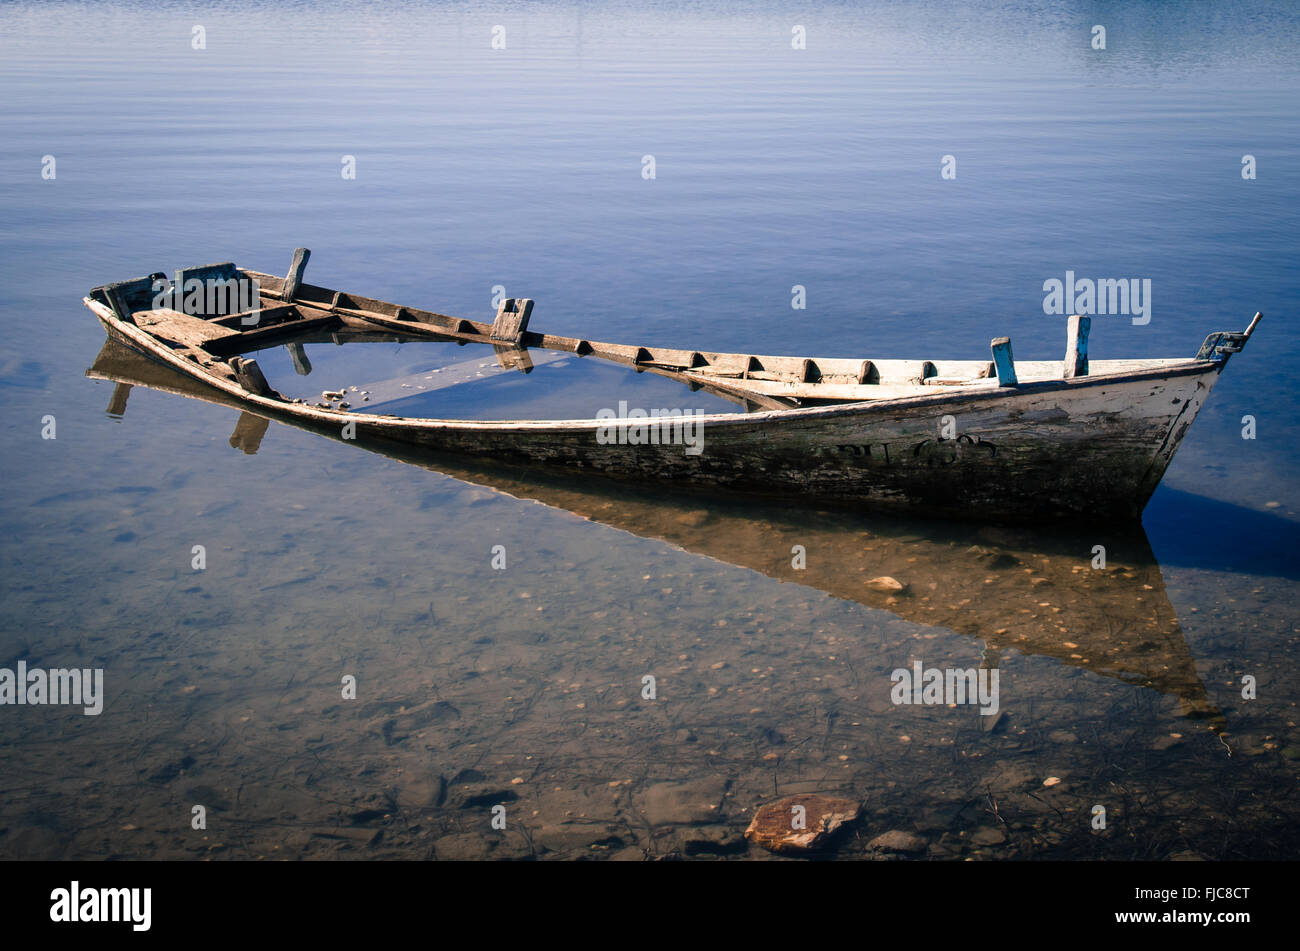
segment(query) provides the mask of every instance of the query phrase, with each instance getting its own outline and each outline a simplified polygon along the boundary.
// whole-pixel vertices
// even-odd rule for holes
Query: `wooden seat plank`
[[[200,349],[215,341],[239,335],[237,330],[221,326],[197,316],[189,315],[167,309],[136,311],[135,320],[137,325],[154,336],[174,344]]]

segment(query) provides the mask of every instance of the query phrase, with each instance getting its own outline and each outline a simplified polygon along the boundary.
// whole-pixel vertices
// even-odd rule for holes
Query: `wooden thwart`
[[[219,325],[238,329],[263,328],[274,323],[295,319],[301,315],[300,309],[288,303],[266,307],[260,307],[250,310],[212,319],[211,322]]]
[[[307,311],[321,316],[309,316],[264,327],[237,332],[232,331],[207,343],[204,348],[215,355],[224,356],[247,352],[276,345],[299,334],[333,328],[340,325],[339,318],[329,312]]]

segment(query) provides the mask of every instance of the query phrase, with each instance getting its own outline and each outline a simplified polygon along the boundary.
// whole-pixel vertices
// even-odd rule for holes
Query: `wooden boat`
[[[492,325],[435,313],[303,283],[309,251],[298,248],[286,278],[220,264],[96,287],[84,300],[111,336],[149,357],[232,396],[255,414],[337,428],[347,436],[517,464],[558,466],[643,482],[685,483],[765,494],[798,494],[844,503],[982,520],[1138,518],[1230,355],[1242,350],[1261,318],[1257,313],[1245,331],[1211,333],[1193,358],[1088,361],[1088,317],[1070,317],[1065,361],[1015,361],[1007,337],[991,341],[991,360],[949,361],[785,357],[613,344],[530,331],[531,299],[504,300]],[[499,365],[528,372],[536,352],[591,357],[668,378],[738,403],[742,411],[663,419],[629,413],[627,418],[480,421],[405,417],[290,399],[273,389],[249,352],[343,335],[353,338],[455,341],[493,346]],[[256,280],[258,294],[242,309],[203,291]]]
[[[1034,528],[887,517],[744,497],[733,493],[667,490],[549,469],[450,457],[431,461],[429,452],[408,446],[362,439],[347,443],[493,491],[537,502],[613,528],[870,607],[922,625],[945,628],[978,641],[985,665],[998,667],[1007,649],[1174,697],[1182,715],[1221,733],[1227,722],[1210,698],[1166,590],[1160,568],[1141,525]],[[246,411],[241,398],[150,360],[109,339],[86,375],[117,384],[107,406],[110,416],[123,417],[132,386],[142,386],[232,408],[239,413],[229,445],[252,455],[268,430],[268,417]],[[345,442],[338,428],[281,416],[287,424]],[[906,663],[906,646],[881,644],[885,665]],[[1092,568],[1093,545],[1105,544],[1108,562],[1102,571]],[[882,576],[896,577],[901,588],[870,583]],[[791,557],[796,544],[807,554],[799,568]]]

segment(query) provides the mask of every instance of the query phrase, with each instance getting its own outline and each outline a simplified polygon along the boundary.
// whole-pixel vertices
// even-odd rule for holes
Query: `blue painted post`
[[[992,339],[990,347],[1000,387],[1017,386],[1011,343],[1009,337],[1001,337]]]

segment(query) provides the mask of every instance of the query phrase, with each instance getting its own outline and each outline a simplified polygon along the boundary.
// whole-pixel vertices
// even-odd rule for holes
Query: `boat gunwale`
[[[575,433],[645,424],[645,419],[611,419],[587,418],[544,420],[469,420],[375,414],[323,409],[282,399],[261,396],[198,365],[143,329],[119,319],[111,308],[87,295],[83,301],[110,333],[116,333],[136,349],[247,404],[324,423],[390,427],[399,429],[454,430],[473,432],[505,431]],[[979,403],[1027,394],[1043,394],[1149,380],[1201,375],[1221,370],[1225,361],[1192,358],[1176,364],[1115,373],[1023,382],[1013,386],[983,386],[960,390],[956,386],[939,392],[784,409],[692,415],[701,424],[713,427],[761,426],[778,421],[814,421],[933,405]]]

